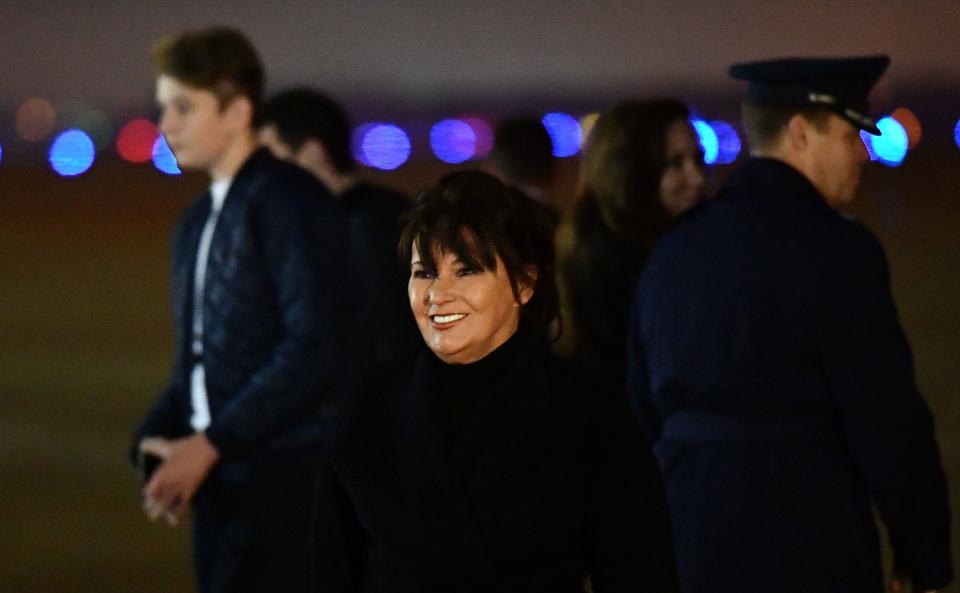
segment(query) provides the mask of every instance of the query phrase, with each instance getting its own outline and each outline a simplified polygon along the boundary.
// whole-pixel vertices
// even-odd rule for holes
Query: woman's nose
[[[452,288],[451,282],[442,277],[437,277],[432,283],[428,290],[428,299],[431,304],[442,304],[450,301],[454,299],[454,294]]]

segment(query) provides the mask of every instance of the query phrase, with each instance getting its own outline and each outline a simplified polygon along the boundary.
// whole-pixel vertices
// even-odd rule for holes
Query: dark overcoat
[[[392,371],[384,373],[365,392],[333,464],[346,499],[354,525],[345,539],[353,544],[351,591],[439,593],[471,592],[538,593],[580,592],[588,574],[596,593],[630,591],[675,592],[676,578],[663,488],[656,463],[625,402],[616,410],[611,396],[603,395],[550,355],[545,338],[520,332],[488,357],[471,365],[445,365],[424,347]],[[458,400],[458,389],[472,394],[449,408],[449,399]],[[324,547],[331,550],[348,548],[326,542]]]
[[[635,293],[630,330],[629,393],[653,443],[666,478],[675,531],[681,586],[683,593],[764,592],[882,592],[883,588],[878,540],[871,511],[871,500],[885,523],[897,558],[923,591],[950,581],[949,518],[944,478],[929,409],[915,387],[911,355],[893,303],[884,251],[874,236],[861,225],[834,212],[803,175],[778,160],[754,158],[737,171],[715,201],[687,216],[655,249]]]
[[[406,352],[418,343],[421,339],[411,312],[407,292],[407,283],[410,273],[410,262],[400,262],[398,250],[403,223],[402,218],[411,206],[410,200],[404,195],[384,187],[364,182],[349,186],[338,198],[344,213],[357,274],[359,295],[364,303],[364,307],[376,321],[368,343],[370,354],[365,357],[373,367],[395,358],[401,352]]]
[[[221,457],[194,499],[195,556],[201,591],[307,590],[312,564],[317,477],[316,466],[335,438],[338,407],[354,383],[359,319],[367,317],[356,307],[351,257],[343,216],[335,201],[315,178],[294,165],[279,161],[263,148],[252,155],[232,180],[212,238],[203,297],[203,355],[211,422],[205,433]],[[173,303],[176,356],[171,384],[158,398],[134,436],[134,448],[143,436],[181,437],[191,433],[189,375],[196,359],[191,352],[194,270],[200,237],[212,204],[208,193],[184,211],[173,238]]]

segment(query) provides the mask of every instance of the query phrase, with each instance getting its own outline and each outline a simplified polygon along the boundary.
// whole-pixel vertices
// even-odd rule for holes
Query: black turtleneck
[[[435,410],[444,437],[449,440],[458,433],[465,417],[480,397],[489,392],[490,386],[514,365],[524,350],[532,346],[524,330],[518,329],[510,338],[480,360],[466,364],[447,364],[432,354],[428,354],[431,379],[427,388],[427,396],[431,408]]]

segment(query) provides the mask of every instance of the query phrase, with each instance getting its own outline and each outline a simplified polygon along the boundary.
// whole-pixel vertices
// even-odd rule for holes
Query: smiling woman
[[[515,333],[519,324],[519,308],[528,302],[534,289],[528,282],[523,286],[519,300],[514,296],[508,275],[501,259],[496,257],[496,268],[492,270],[477,269],[451,253],[443,254],[429,271],[426,267],[414,245],[409,288],[411,307],[427,346],[445,363],[460,364],[475,362],[490,353]]]
[[[532,331],[543,333],[558,314],[553,262],[552,223],[534,203],[515,190],[506,187],[493,177],[475,172],[466,172],[447,176],[434,188],[422,194],[401,240],[401,252],[411,266],[409,289],[411,308],[426,344],[443,362],[455,364],[471,363],[481,359],[506,341],[517,331],[522,316]]]
[[[524,195],[481,172],[451,173],[420,195],[402,237],[401,250],[410,262],[409,300],[426,345],[373,374],[360,397],[332,465],[338,486],[325,487],[320,522],[329,526],[320,542],[319,573],[329,577],[323,590],[338,591],[337,583],[354,582],[350,591],[419,591],[423,592],[474,591],[576,592],[589,577],[594,591],[676,591],[675,572],[664,494],[656,466],[624,399],[596,395],[598,387],[551,355],[547,331],[557,316],[552,224],[546,212]]]

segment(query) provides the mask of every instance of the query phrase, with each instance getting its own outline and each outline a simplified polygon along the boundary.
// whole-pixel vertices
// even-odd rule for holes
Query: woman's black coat
[[[391,372],[381,373],[360,399],[333,464],[342,495],[339,508],[328,499],[328,513],[336,513],[344,528],[339,540],[329,531],[321,552],[321,569],[342,584],[342,550],[351,550],[347,590],[367,592],[422,592],[490,591],[526,593],[580,591],[588,574],[595,592],[623,591],[664,593],[677,590],[666,500],[657,466],[627,405],[619,406],[553,357],[544,338],[521,331],[485,359],[470,365],[445,365],[424,347]]]

